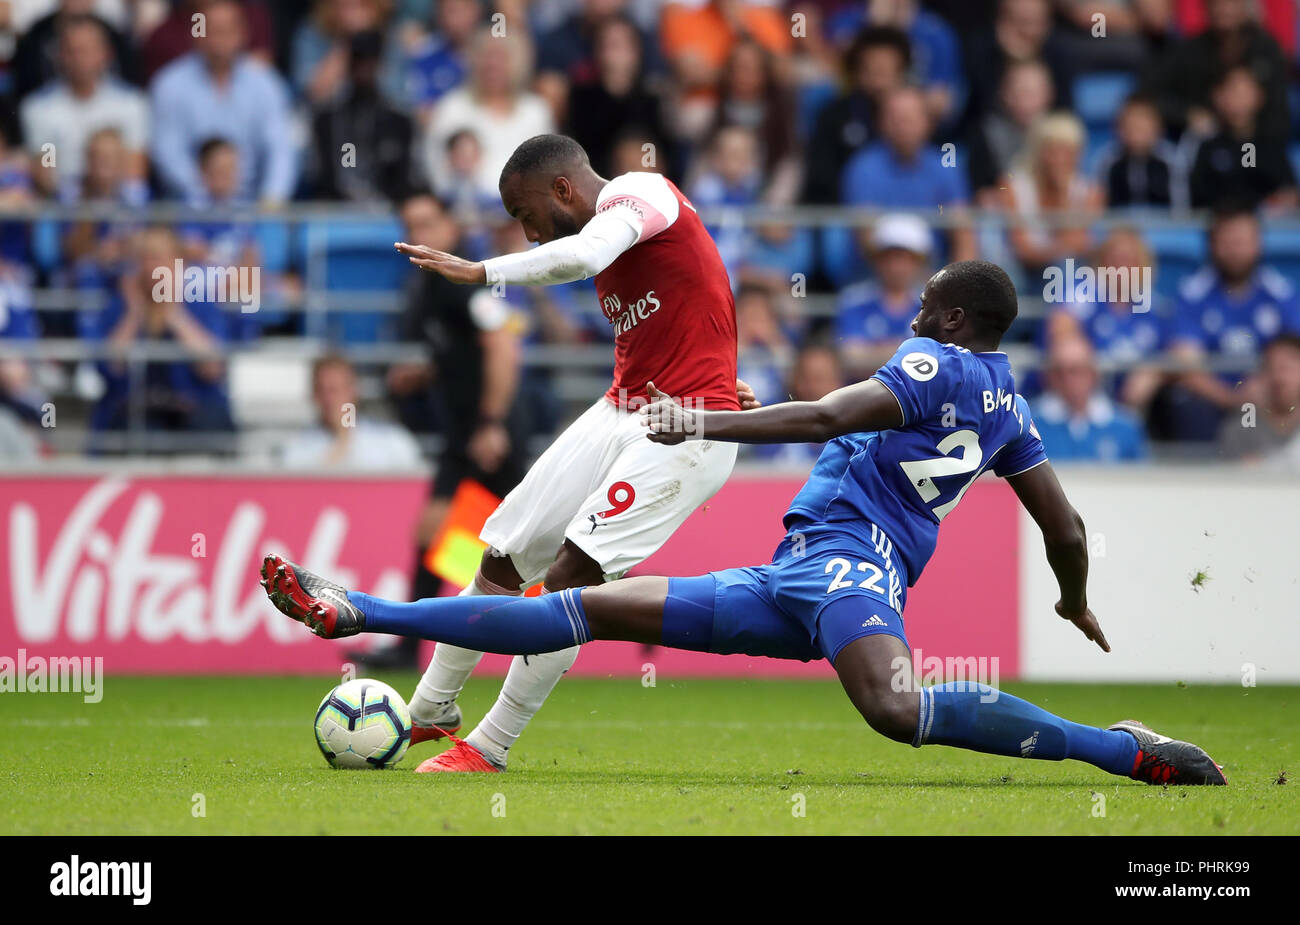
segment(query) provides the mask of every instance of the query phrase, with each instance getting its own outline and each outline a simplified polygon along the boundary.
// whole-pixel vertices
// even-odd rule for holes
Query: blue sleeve
[[[171,194],[182,195],[201,186],[196,157],[192,154],[185,127],[187,123],[185,116],[188,107],[187,88],[184,84],[180,72],[166,71],[154,81],[151,93],[152,107],[150,125],[152,140],[151,159]]]
[[[881,382],[895,395],[902,411],[905,427],[940,413],[944,404],[949,401],[964,378],[964,369],[958,357],[949,349],[929,338],[915,337],[904,341],[890,360],[871,377]]]
[[[1022,423],[1021,433],[1017,438],[1008,443],[998,455],[992,468],[997,477],[1006,478],[1019,474],[1047,461],[1047,457],[1038,430],[1034,423],[1028,403],[1022,396],[1016,395],[1016,408]]]
[[[1208,339],[1201,323],[1201,307],[1180,297],[1175,303],[1174,312],[1168,328],[1169,334],[1168,340],[1171,345],[1181,342],[1194,342],[1204,347],[1208,345]]]

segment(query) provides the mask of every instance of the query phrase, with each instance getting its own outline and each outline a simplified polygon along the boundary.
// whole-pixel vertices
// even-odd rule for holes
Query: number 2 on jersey
[[[898,463],[923,501],[928,504],[940,495],[940,489],[935,483],[935,478],[972,473],[970,478],[950,501],[932,509],[932,513],[940,521],[954,509],[966,491],[980,473],[983,454],[978,442],[978,434],[971,430],[959,430],[949,435],[937,444],[937,449],[943,456],[923,460],[905,461]],[[960,456],[949,455],[957,450],[962,451]]]

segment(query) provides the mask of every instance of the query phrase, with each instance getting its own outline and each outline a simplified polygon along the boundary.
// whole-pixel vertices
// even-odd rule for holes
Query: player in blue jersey
[[[873,377],[812,402],[788,402],[750,411],[688,411],[651,389],[655,401],[644,410],[651,440],[672,444],[691,438],[753,443],[830,441],[783,520],[788,531],[770,564],[686,578],[638,577],[531,598],[458,597],[397,604],[345,589],[272,555],[263,562],[263,584],[276,607],[329,639],[364,631],[410,635],[503,654],[534,654],[599,639],[627,640],[700,651],[830,661],[854,705],[876,732],[915,746],[942,744],[1002,755],[1055,760],[1074,757],[1113,773],[1156,784],[1224,784],[1222,771],[1201,748],[1160,735],[1131,719],[1103,729],[1066,721],[1016,697],[967,681],[923,687],[915,682],[902,614],[907,588],[914,584],[935,548],[940,523],[986,469],[1007,479],[1043,533],[1047,557],[1061,588],[1056,610],[1105,651],[1110,648],[1087,604],[1085,528],[1058,483],[998,343],[1018,312],[1014,287],[1001,268],[978,260],[946,266],[928,281],[910,338]]]

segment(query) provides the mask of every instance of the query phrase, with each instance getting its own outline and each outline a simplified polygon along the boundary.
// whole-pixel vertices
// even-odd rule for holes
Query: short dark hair
[[[862,29],[855,37],[844,54],[843,65],[850,80],[858,66],[862,55],[868,51],[878,48],[892,48],[900,55],[903,71],[908,71],[912,63],[911,43],[906,33],[894,27],[886,26],[869,26]]]
[[[1288,331],[1282,332],[1264,344],[1262,353],[1268,353],[1276,349],[1288,348],[1300,353],[1300,334]]]
[[[201,142],[198,149],[198,161],[199,165],[205,165],[210,157],[220,150],[228,148],[237,152],[237,147],[231,140],[220,136],[211,136]]]
[[[978,335],[1000,340],[1019,314],[1016,288],[1006,272],[996,264],[980,260],[967,260],[946,265],[936,276],[931,285],[931,291],[939,300],[942,308],[960,307],[964,309]]]
[[[1256,210],[1244,200],[1238,197],[1226,196],[1216,201],[1211,211],[1209,226],[1209,232],[1211,236],[1218,230],[1220,226],[1230,221],[1245,217],[1258,224],[1259,218]]]
[[[587,154],[581,145],[571,137],[558,134],[544,134],[532,137],[520,144],[511,155],[501,172],[498,186],[503,186],[507,180],[514,176],[546,173],[550,174],[549,179],[563,171],[589,163]]]

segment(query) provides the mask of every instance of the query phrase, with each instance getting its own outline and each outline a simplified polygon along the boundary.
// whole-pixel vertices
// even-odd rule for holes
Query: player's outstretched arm
[[[790,401],[746,411],[689,411],[649,382],[646,390],[652,402],[641,410],[643,424],[649,428],[649,440],[664,444],[676,444],[688,439],[704,439],[743,443],[819,443],[846,434],[900,427],[903,423],[902,411],[893,393],[877,380],[871,379],[836,390],[815,402]]]
[[[398,242],[393,245],[398,252],[408,257],[410,263],[424,270],[440,274],[451,282],[461,284],[484,284],[487,279],[483,263],[478,261],[469,261],[452,254],[440,251],[426,246]]]
[[[1007,479],[1023,505],[1042,531],[1047,560],[1057,579],[1060,590],[1060,599],[1054,608],[1061,617],[1074,623],[1087,638],[1097,643],[1104,651],[1109,652],[1110,647],[1088,605],[1086,590],[1088,567],[1088,554],[1085,528],[1081,517],[1068,501],[1050,463],[1045,462]]]

